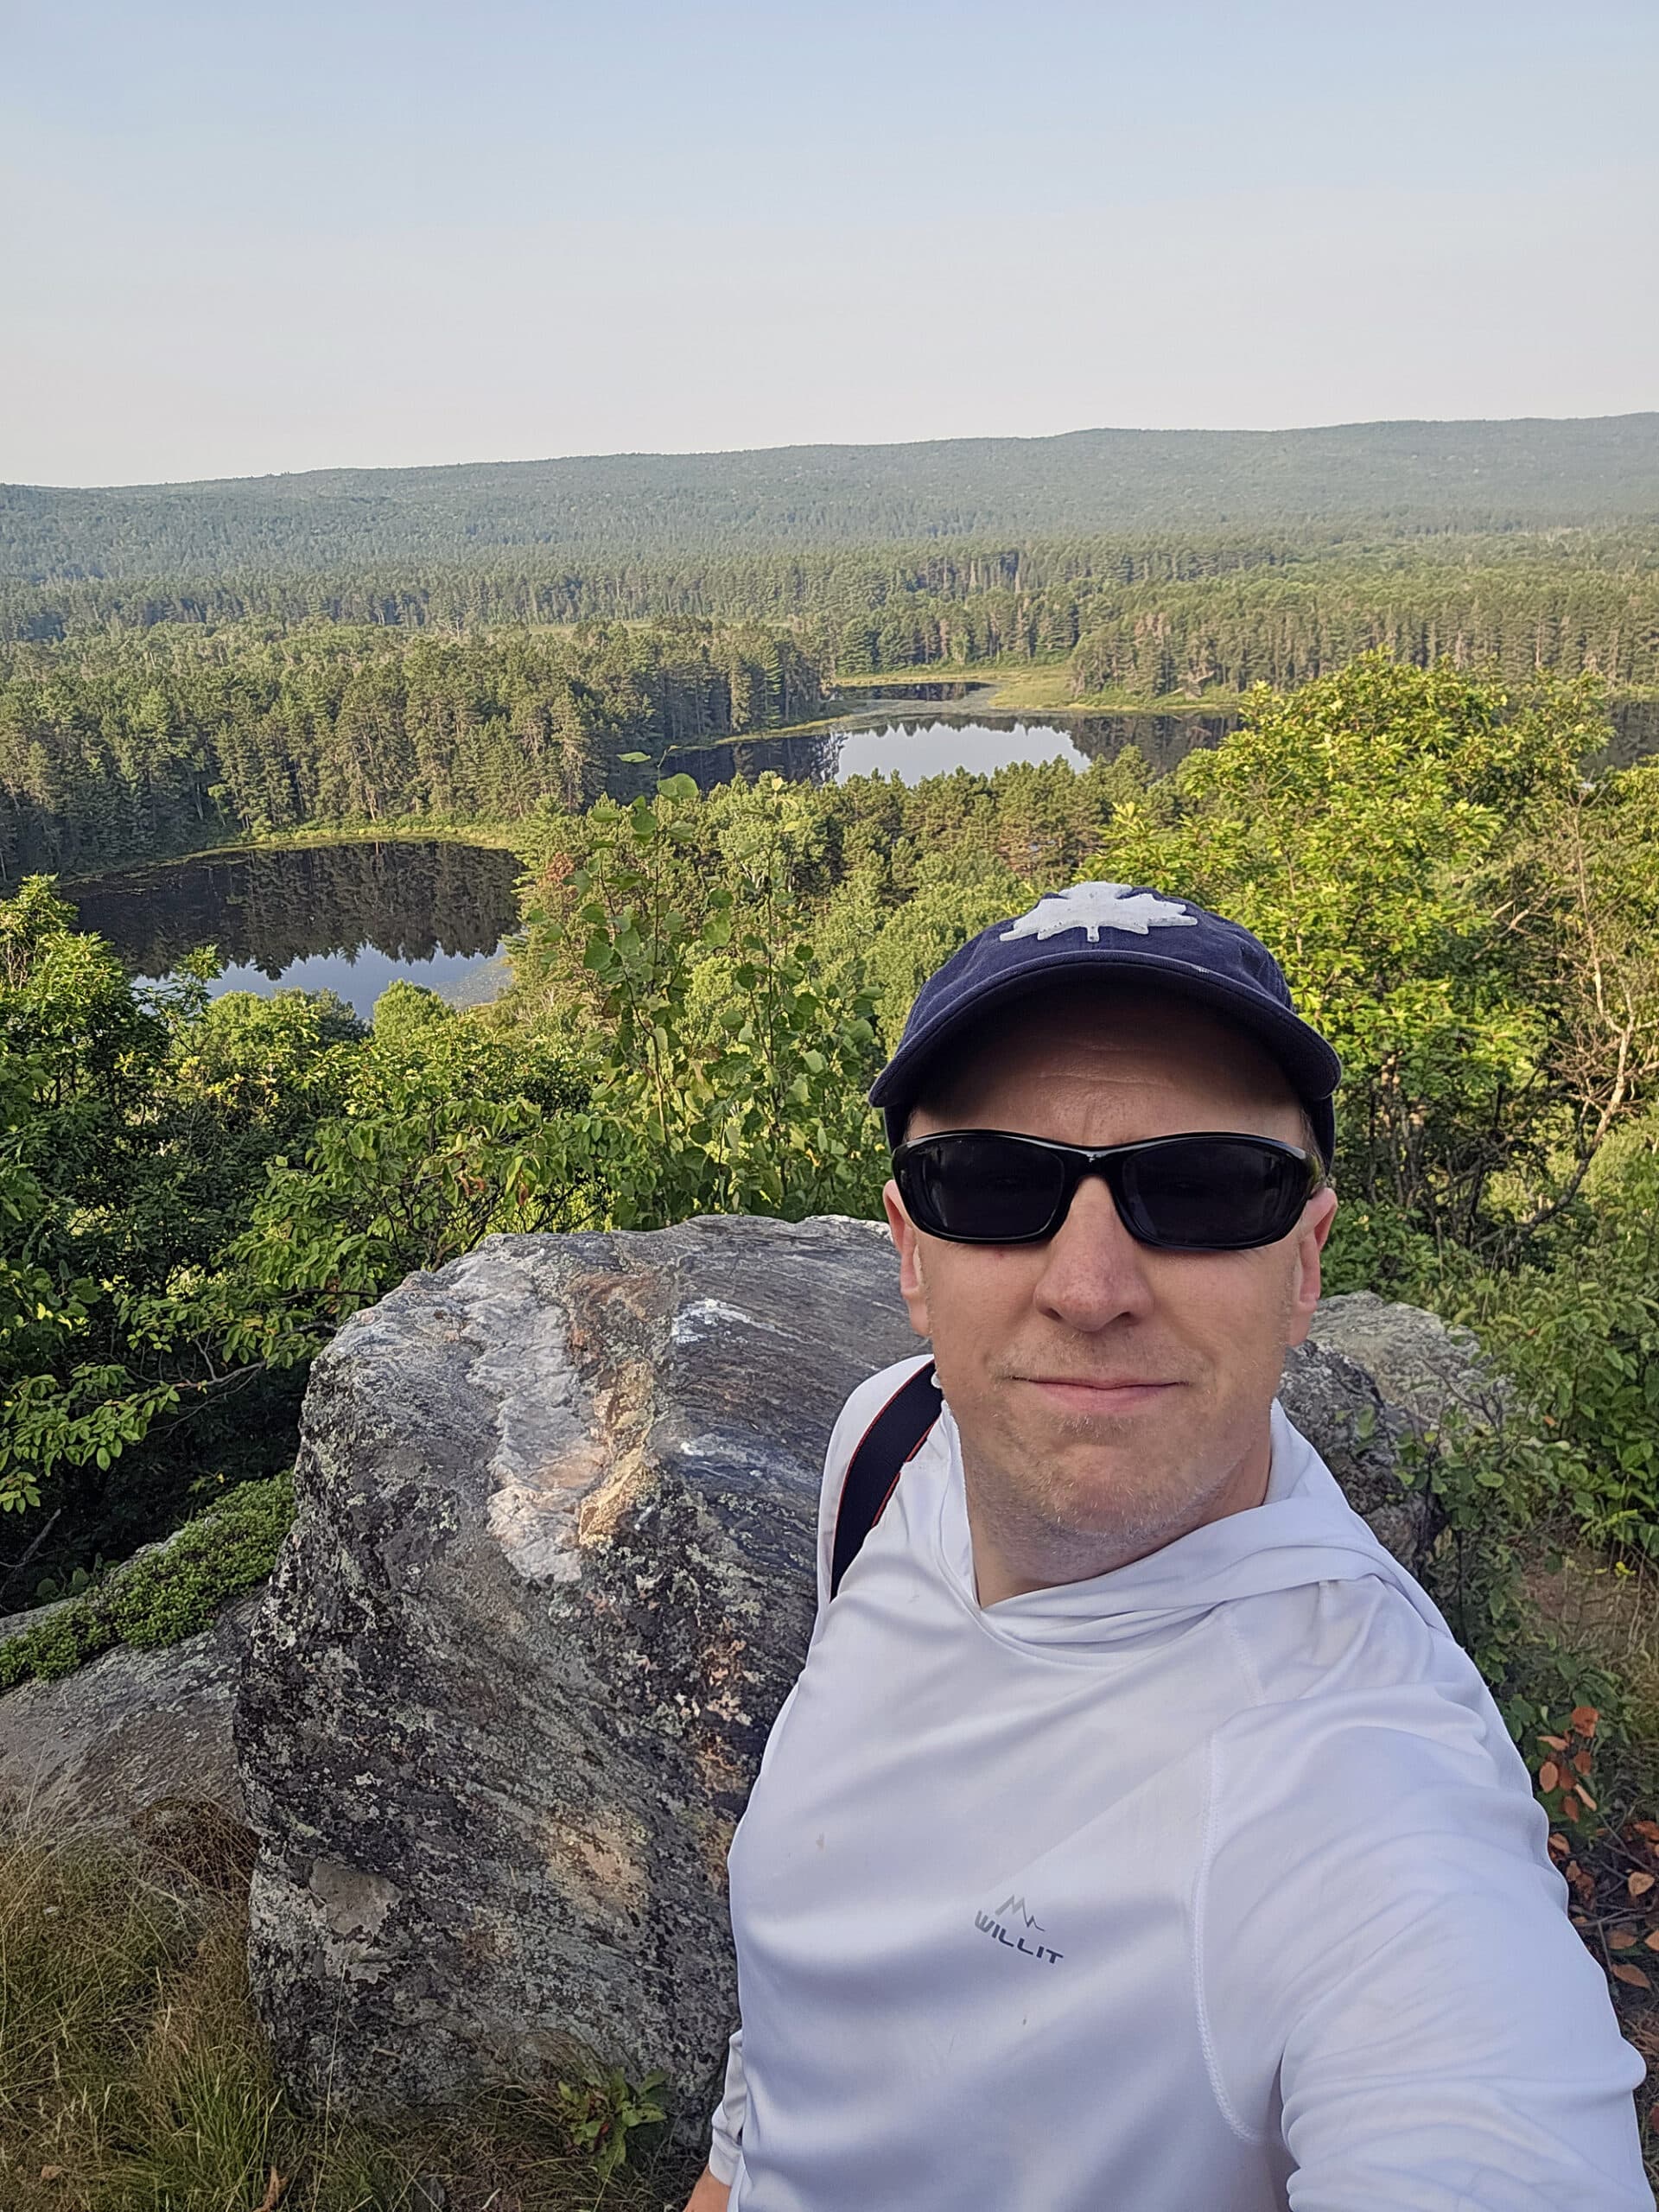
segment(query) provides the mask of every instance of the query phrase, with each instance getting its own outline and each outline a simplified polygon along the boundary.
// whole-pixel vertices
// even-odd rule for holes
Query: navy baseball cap
[[[1170,899],[1146,887],[1085,881],[1046,897],[1025,915],[993,924],[963,945],[920,987],[898,1047],[868,1092],[869,1104],[883,1109],[889,1144],[899,1144],[929,1061],[990,1006],[1007,1003],[1053,977],[1141,976],[1216,1010],[1254,1033],[1281,1065],[1304,1107],[1327,1168],[1333,1155],[1335,1128],[1332,1096],[1341,1078],[1341,1063],[1330,1044],[1295,1013],[1286,977],[1267,947],[1246,929],[1190,902]]]

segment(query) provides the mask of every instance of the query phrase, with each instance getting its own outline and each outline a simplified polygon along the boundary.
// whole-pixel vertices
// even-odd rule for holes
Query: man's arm
[[[748,2101],[742,2053],[742,2031],[741,2025],[729,2038],[722,2097],[712,2117],[710,2152],[708,2165],[694,2192],[687,2212],[722,2212],[741,2160],[740,2143]]]
[[[1561,1881],[1542,1854],[1543,1815],[1527,1796],[1481,1777],[1459,1744],[1402,1737],[1386,1726],[1331,1730],[1308,1753],[1320,1768],[1317,1783],[1298,1757],[1281,1758],[1278,1783],[1258,1796],[1247,1776],[1219,1767],[1218,1843],[1199,1907],[1199,1984],[1217,2094],[1240,2133],[1275,2126],[1293,2164],[1286,2189],[1294,2212],[1653,2212],[1630,2094],[1644,2069],[1620,2036],[1604,1978],[1567,1919]]]

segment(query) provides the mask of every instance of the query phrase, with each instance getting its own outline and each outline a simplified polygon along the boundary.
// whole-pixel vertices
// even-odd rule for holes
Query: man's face
[[[1083,1180],[1058,1231],[1040,1245],[978,1246],[944,1242],[912,1227],[893,1181],[883,1194],[913,1326],[931,1339],[938,1378],[961,1433],[978,1561],[982,1535],[1011,1562],[1009,1587],[1078,1579],[1142,1555],[1205,1522],[1260,1502],[1268,1468],[1268,1414],[1287,1347],[1304,1340],[1319,1292],[1319,1255],[1337,1202],[1328,1187],[1309,1199],[1297,1228],[1275,1245],[1235,1253],[1166,1252],[1140,1244],[1122,1224],[1103,1179]],[[1306,1143],[1300,1110],[1280,1070],[1245,1032],[1182,1001],[1133,988],[1071,988],[989,1016],[971,1054],[908,1127],[910,1137],[948,1128],[995,1128],[1092,1147],[1185,1132],[1233,1130]]]

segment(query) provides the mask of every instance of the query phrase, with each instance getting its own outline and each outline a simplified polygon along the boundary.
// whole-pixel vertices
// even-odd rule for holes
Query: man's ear
[[[1329,1236],[1338,1202],[1334,1189],[1326,1183],[1308,1203],[1294,1239],[1294,1265],[1287,1347],[1306,1342],[1322,1291],[1322,1253]]]
[[[920,1235],[906,1216],[896,1182],[890,1179],[884,1188],[883,1198],[891,1236],[900,1258],[899,1286],[914,1332],[924,1338],[931,1336],[921,1262]]]

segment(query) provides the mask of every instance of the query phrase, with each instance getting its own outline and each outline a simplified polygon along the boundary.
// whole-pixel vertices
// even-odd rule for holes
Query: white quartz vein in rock
[[[677,1345],[697,1341],[718,1323],[734,1323],[762,1329],[772,1333],[781,1333],[773,1323],[749,1313],[715,1298],[703,1298],[688,1306],[674,1317],[671,1332],[673,1341]]]
[[[488,1525],[511,1564],[527,1579],[569,1581],[579,1577],[577,1515],[581,1502],[603,1478],[607,1465],[606,1450],[589,1431],[586,1390],[571,1357],[564,1316],[554,1300],[540,1294],[530,1273],[510,1264],[498,1249],[475,1267],[462,1263],[454,1293],[470,1315],[484,1347],[469,1364],[469,1377],[494,1404],[497,1442],[488,1466],[495,1485],[488,1507]]]

